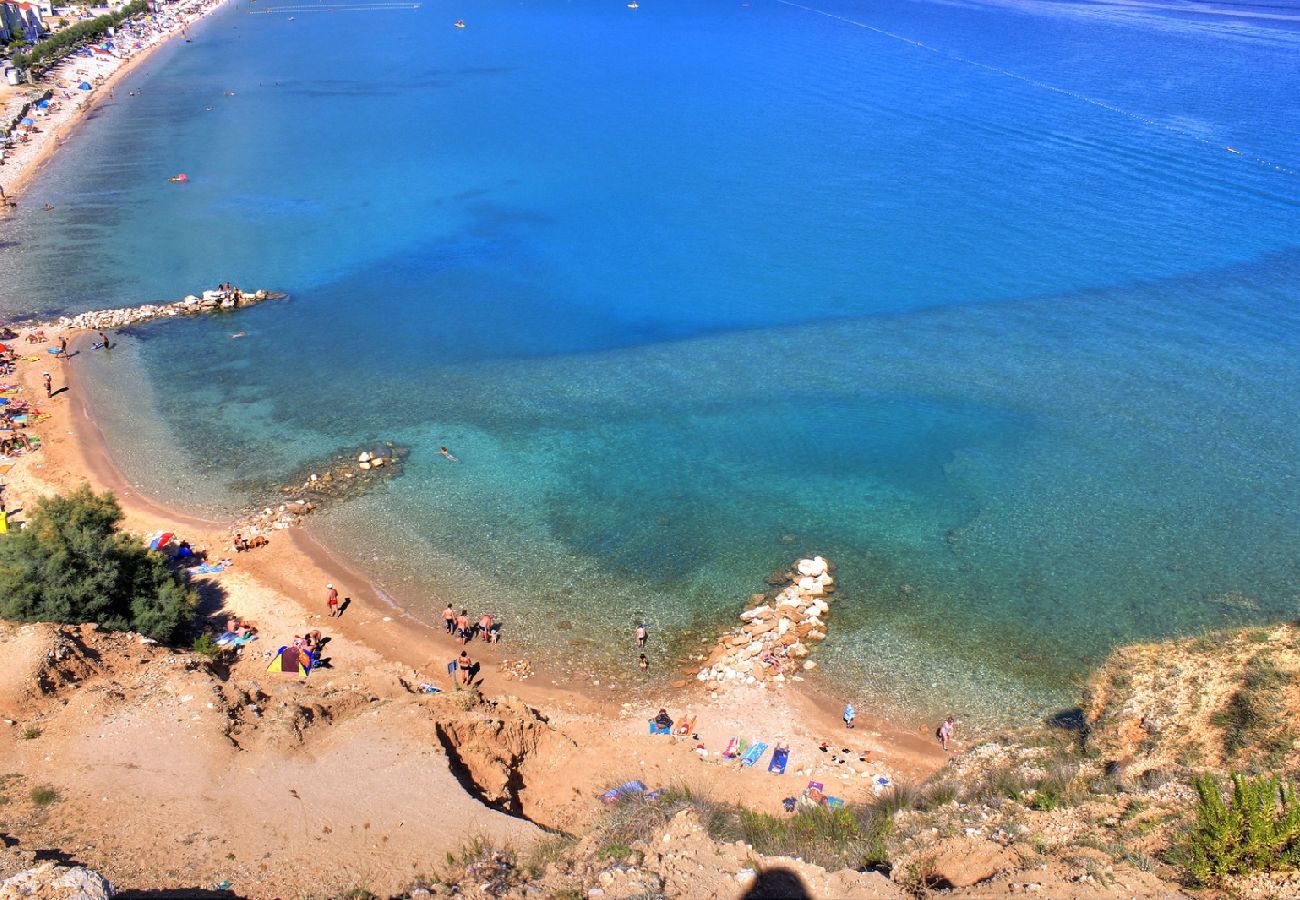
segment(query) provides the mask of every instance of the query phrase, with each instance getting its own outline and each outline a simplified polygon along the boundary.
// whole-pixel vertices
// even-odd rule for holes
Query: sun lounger
[[[758,742],[748,749],[742,758],[742,765],[746,767],[751,767],[756,764],[766,751],[768,746],[766,743]]]
[[[784,774],[788,762],[789,754],[789,748],[779,746],[773,751],[773,755],[768,767],[768,771],[780,775]]]
[[[607,804],[617,803],[621,799],[627,796],[633,796],[645,793],[646,789],[646,785],[638,780],[634,780],[608,790],[600,796],[601,801]]]

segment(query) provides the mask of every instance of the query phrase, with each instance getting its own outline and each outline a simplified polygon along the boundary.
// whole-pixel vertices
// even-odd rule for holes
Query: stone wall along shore
[[[286,294],[263,290],[252,292],[235,291],[229,295],[216,291],[205,291],[202,296],[190,295],[179,301],[159,304],[145,304],[141,306],[87,311],[73,316],[63,316],[55,321],[41,323],[35,328],[65,330],[94,330],[117,329],[158,319],[201,314],[246,307],[266,300],[285,298]]]
[[[701,682],[782,685],[802,672],[814,669],[817,665],[807,658],[812,647],[826,638],[827,626],[824,620],[829,611],[835,586],[831,566],[822,556],[798,560],[786,577],[787,582],[774,593],[753,595],[749,606],[740,616],[742,623],[721,637],[710,654],[705,657],[696,677]]]

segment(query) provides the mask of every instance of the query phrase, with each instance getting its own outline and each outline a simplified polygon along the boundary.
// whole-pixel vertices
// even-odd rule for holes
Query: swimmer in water
[[[458,463],[459,459],[451,453],[445,445],[440,448],[440,454],[450,461]]]
[[[243,331],[238,331],[231,335],[232,339],[245,337],[247,332]]]

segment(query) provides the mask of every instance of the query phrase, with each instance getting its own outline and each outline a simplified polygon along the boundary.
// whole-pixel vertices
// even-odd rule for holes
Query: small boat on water
[[[632,1],[627,3],[627,8],[631,9],[635,9],[639,8],[639,3],[635,0],[630,0]]]
[[[459,29],[463,29],[466,27],[463,19],[458,19],[454,24],[455,27]]]

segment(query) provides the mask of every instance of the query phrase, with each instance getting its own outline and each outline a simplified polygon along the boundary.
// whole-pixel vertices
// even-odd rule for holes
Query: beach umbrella
[[[169,543],[173,536],[173,533],[167,532],[162,532],[150,538],[148,548],[151,550],[161,551]]]
[[[91,85],[87,81],[83,81],[77,86],[81,90],[91,90]]]
[[[37,104],[38,108],[43,109],[50,107],[50,101],[47,99],[43,99]]]

